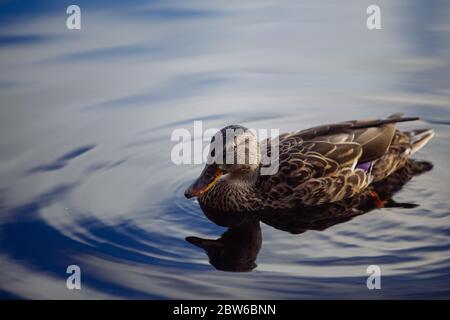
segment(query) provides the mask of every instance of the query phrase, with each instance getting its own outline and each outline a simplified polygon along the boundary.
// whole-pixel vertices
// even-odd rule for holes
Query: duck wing
[[[279,163],[279,169],[276,174],[268,176],[260,176],[260,189],[264,195],[266,207],[287,208],[296,206],[300,204],[313,205],[337,201],[353,195],[367,186],[370,182],[370,177],[366,172],[355,167],[362,154],[362,146],[355,142],[344,142],[334,143],[326,141],[303,141],[290,146],[287,153],[280,148]]]
[[[298,204],[315,205],[338,201],[352,196],[364,189],[371,183],[371,177],[367,172],[356,168],[357,164],[371,161],[382,157],[389,148],[395,133],[395,122],[416,120],[418,118],[403,118],[399,115],[394,115],[387,119],[356,121],[352,121],[321,126],[305,130],[284,134],[279,137],[279,169],[277,174],[260,178],[261,189],[267,196],[265,205],[275,207],[291,207]]]
[[[401,122],[418,120],[420,118],[414,117],[404,117],[400,114],[394,114],[386,119],[366,120],[355,120],[332,124],[328,124],[294,132],[282,134],[279,138],[280,152],[289,152],[290,148],[304,141],[317,141],[333,143],[332,144],[353,142],[359,144],[362,148],[362,153],[358,163],[368,162],[382,157],[388,149],[396,132],[395,123]]]

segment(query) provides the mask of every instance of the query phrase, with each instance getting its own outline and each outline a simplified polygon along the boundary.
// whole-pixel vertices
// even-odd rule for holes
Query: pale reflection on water
[[[448,168],[450,124],[450,5],[445,1],[381,1],[383,30],[370,31],[365,28],[365,11],[370,1],[323,2],[273,1],[256,2],[238,1],[215,3],[204,1],[148,2],[138,0],[125,3],[113,1],[107,6],[95,5],[88,1],[77,1],[82,9],[82,31],[65,30],[65,8],[48,1],[30,4],[25,1],[0,3],[0,123],[0,297],[45,298],[410,298],[450,297],[450,259],[449,175]],[[261,223],[262,245],[257,258],[257,267],[247,274],[217,271],[202,251],[183,240],[189,236],[216,239],[226,230],[207,219],[196,204],[183,198],[184,189],[201,170],[201,166],[175,166],[170,160],[172,130],[182,127],[193,130],[193,120],[203,120],[205,127],[222,127],[236,122],[254,128],[278,128],[281,132],[347,119],[385,116],[397,112],[421,116],[423,121],[401,126],[434,127],[437,136],[416,157],[434,163],[434,170],[413,179],[394,197],[397,202],[419,204],[410,208],[386,208],[319,231],[310,230],[300,235],[292,235]],[[81,266],[83,290],[71,292],[65,288],[66,266],[73,264]],[[366,269],[369,264],[378,264],[383,271],[382,290],[374,292],[366,289]]]

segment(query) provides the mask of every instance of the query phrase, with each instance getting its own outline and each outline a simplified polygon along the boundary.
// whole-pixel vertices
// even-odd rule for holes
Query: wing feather
[[[372,176],[359,169],[355,169],[356,164],[382,158],[387,152],[392,142],[396,132],[395,123],[415,120],[419,118],[405,118],[400,114],[396,114],[386,119],[353,121],[324,125],[300,131],[286,133],[279,136],[279,171],[273,176],[260,176],[260,182],[261,189],[268,194],[267,203],[277,202],[280,206],[287,205],[300,199],[303,203],[313,205],[335,201],[351,196],[364,189],[372,181]],[[268,149],[269,151],[271,142],[267,140]]]

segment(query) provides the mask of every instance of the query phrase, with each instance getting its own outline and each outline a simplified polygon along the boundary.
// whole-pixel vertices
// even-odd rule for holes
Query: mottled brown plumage
[[[415,120],[419,118],[404,118],[399,113],[386,119],[354,121],[325,125],[295,132],[286,133],[279,136],[279,169],[274,175],[261,175],[261,164],[220,165],[213,162],[205,168],[204,172],[208,171],[211,176],[211,170],[225,174],[206,188],[200,190],[198,180],[195,185],[197,194],[201,207],[233,212],[251,212],[269,209],[287,209],[302,206],[314,206],[339,201],[354,196],[364,190],[373,182],[380,181],[404,165],[410,156],[432,138],[433,133],[430,129],[402,132],[395,128],[395,123]],[[268,150],[267,155],[262,155],[260,160],[267,156],[271,156],[274,140],[267,140],[262,143],[262,150]],[[232,126],[243,130],[238,135],[245,135],[246,139],[257,139],[244,127]],[[366,169],[361,169],[357,166],[370,163]],[[241,142],[235,139],[234,151]],[[192,187],[186,191],[187,196],[192,193]],[[259,148],[259,144],[253,144]]]

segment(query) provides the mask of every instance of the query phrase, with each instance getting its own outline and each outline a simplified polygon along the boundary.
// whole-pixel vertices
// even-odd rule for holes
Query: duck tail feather
[[[425,146],[434,136],[434,131],[431,129],[424,129],[422,130],[415,130],[410,132],[410,135],[412,139],[412,148],[411,153],[413,154],[415,153]]]
[[[430,128],[426,128],[428,129],[417,129],[409,131],[407,131],[403,132],[413,139],[417,139],[420,136],[427,133],[431,133],[434,131]]]

